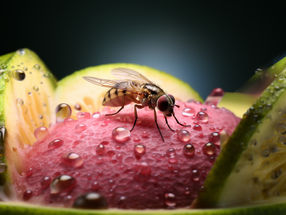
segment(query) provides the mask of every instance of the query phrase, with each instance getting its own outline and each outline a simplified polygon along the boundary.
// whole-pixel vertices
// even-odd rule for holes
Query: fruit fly
[[[160,129],[157,121],[157,117],[156,108],[163,113],[166,123],[169,129],[174,132],[174,131],[170,126],[168,122],[167,117],[173,116],[178,124],[182,126],[188,126],[184,125],[178,121],[173,110],[175,106],[180,107],[175,104],[175,98],[171,95],[164,92],[165,91],[152,82],[140,73],[130,69],[126,68],[116,68],[111,71],[112,75],[119,77],[119,80],[111,80],[85,76],[84,79],[93,84],[101,86],[110,88],[105,95],[102,104],[104,106],[116,107],[120,107],[115,113],[109,114],[105,114],[109,116],[118,114],[126,105],[131,103],[135,103],[134,108],[134,115],[135,117],[133,125],[130,131],[134,129],[138,118],[137,113],[137,109],[141,109],[148,106],[150,109],[154,110],[154,120],[160,135],[164,143],[164,139]]]

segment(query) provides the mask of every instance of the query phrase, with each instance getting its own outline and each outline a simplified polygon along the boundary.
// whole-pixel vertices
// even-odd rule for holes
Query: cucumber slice
[[[258,204],[276,202],[286,202],[286,104],[286,70],[285,68],[263,93],[257,101],[248,111],[244,116],[237,128],[226,144],[206,180],[204,190],[200,195],[197,202],[197,207],[226,207],[240,205]]]

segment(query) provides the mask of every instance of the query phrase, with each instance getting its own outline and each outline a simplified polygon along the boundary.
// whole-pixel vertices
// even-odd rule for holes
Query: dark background
[[[89,66],[117,62],[127,62],[147,65],[170,73],[186,81],[198,91],[204,98],[214,87],[221,87],[227,91],[233,91],[237,89],[252,75],[256,68],[262,68],[274,62],[286,53],[286,14],[285,7],[282,2],[269,1],[271,3],[240,1],[230,1],[226,2],[216,1],[209,2],[203,1],[152,1],[144,0],[123,1],[118,0],[94,1],[82,1],[71,2],[67,1],[11,1],[1,2],[0,9],[1,26],[0,33],[0,55],[25,47],[29,48],[38,53],[55,75],[59,79],[75,71]]]

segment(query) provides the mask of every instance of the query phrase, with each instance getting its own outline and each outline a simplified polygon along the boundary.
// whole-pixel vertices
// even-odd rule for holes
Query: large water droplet
[[[193,145],[189,143],[185,145],[183,149],[183,152],[185,156],[190,158],[194,156],[195,154],[195,149]]]
[[[99,193],[95,192],[91,192],[84,195],[78,197],[74,202],[73,207],[76,208],[93,209],[106,209],[108,206],[107,202],[104,196]]]
[[[165,205],[170,208],[174,208],[176,205],[176,198],[175,194],[171,193],[165,193],[164,197],[165,201]]]
[[[138,144],[134,146],[134,153],[136,158],[139,159],[144,155],[146,151],[146,147],[145,146],[141,144]]]
[[[58,122],[62,122],[66,119],[70,117],[72,113],[71,107],[67,104],[66,103],[63,103],[59,104],[56,108],[56,121]]]
[[[13,76],[15,80],[22,81],[24,80],[26,76],[24,71],[19,69],[13,71]]]
[[[213,143],[217,143],[215,142],[220,141],[220,134],[218,132],[214,132],[210,134],[209,137],[209,142]]]
[[[119,143],[123,143],[127,142],[130,138],[131,134],[129,130],[125,128],[121,127],[116,127],[118,128],[113,129],[112,134],[113,139],[117,142]]]
[[[76,180],[72,177],[68,175],[60,175],[54,179],[50,185],[50,193],[53,194],[57,194],[65,192],[66,193],[70,192],[75,186],[76,184]]]
[[[69,153],[63,157],[63,163],[68,166],[75,168],[77,168],[82,167],[84,162],[80,155],[76,153],[72,152]]]
[[[203,147],[202,150],[204,154],[210,156],[215,155],[216,151],[216,147],[213,143],[209,142],[210,143],[206,143]]]
[[[200,122],[204,123],[208,123],[208,114],[206,112],[202,111],[201,111],[197,113],[197,119],[201,121]]]
[[[24,191],[23,196],[23,200],[27,201],[28,200],[33,196],[33,191],[28,189]]]
[[[39,127],[35,129],[34,134],[34,136],[37,137],[35,138],[39,140],[43,138],[48,134],[48,130],[47,128],[42,126],[43,127]]]
[[[189,142],[191,138],[191,136],[189,132],[190,131],[184,130],[178,130],[177,132],[177,136],[180,141],[184,143]]]
[[[48,148],[50,148],[54,149],[59,147],[63,145],[64,141],[60,139],[55,139],[48,144]]]
[[[189,107],[187,108],[185,108],[182,113],[183,116],[187,117],[191,117],[195,115],[195,110],[193,108]]]

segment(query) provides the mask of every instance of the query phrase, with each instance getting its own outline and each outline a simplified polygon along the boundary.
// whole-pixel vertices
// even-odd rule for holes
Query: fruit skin
[[[50,134],[37,142],[29,149],[23,152],[25,170],[19,173],[13,170],[13,182],[16,193],[18,199],[22,199],[24,190],[33,190],[34,196],[28,201],[39,203],[66,206],[71,206],[76,197],[92,191],[97,191],[104,195],[111,208],[127,208],[142,209],[151,208],[182,207],[189,206],[191,202],[196,196],[219,151],[219,138],[213,141],[214,148],[213,155],[206,155],[203,148],[210,140],[210,134],[223,131],[230,135],[239,121],[237,117],[227,110],[208,105],[203,105],[196,102],[185,103],[177,102],[180,107],[174,110],[179,121],[193,125],[190,127],[182,127],[176,123],[174,119],[169,120],[170,126],[174,129],[183,129],[190,132],[191,140],[184,142],[178,139],[178,134],[170,131],[166,125],[162,114],[158,114],[158,119],[165,142],[162,141],[154,122],[153,111],[145,108],[139,111],[138,123],[131,134],[130,140],[123,143],[119,143],[112,139],[112,130],[117,127],[131,128],[133,121],[133,106],[129,105],[119,114],[111,117],[102,116],[98,118],[89,118],[87,114],[78,113],[82,118],[57,124],[50,130]],[[50,196],[50,187],[42,187],[41,182],[44,177],[49,176],[51,180],[63,174],[75,177],[77,185],[69,193],[71,199],[66,199],[67,193]],[[71,152],[76,153],[83,159],[82,165],[76,167],[67,165],[62,158]],[[194,156],[185,156],[183,150],[186,143],[191,143],[196,149]],[[146,148],[146,153],[138,158],[134,153],[134,146],[142,143]],[[164,197],[165,193],[175,193],[175,205],[166,205]],[[182,116],[182,111],[186,108],[195,109],[195,118]],[[203,111],[208,114],[208,122],[199,119],[196,114]],[[57,147],[49,147],[55,138],[63,141],[62,145]],[[104,152],[98,152],[97,148],[100,143],[106,148]],[[202,130],[194,129],[194,123],[200,124]],[[104,113],[110,113],[115,111],[106,109]],[[92,186],[94,182],[98,182],[96,186]]]
[[[201,208],[212,207],[222,207],[246,204],[254,204],[255,199],[253,200],[248,199],[251,193],[243,192],[244,200],[236,200],[239,202],[235,202],[236,195],[229,193],[234,200],[230,205],[222,200],[228,197],[221,195],[226,191],[225,186],[232,173],[235,172],[235,166],[240,161],[247,160],[242,155],[248,148],[251,144],[252,137],[256,134],[265,135],[265,131],[264,127],[268,128],[267,133],[271,135],[264,137],[268,138],[277,135],[276,129],[274,129],[274,125],[270,124],[267,120],[268,118],[271,122],[278,117],[274,115],[285,108],[285,103],[283,103],[286,91],[286,70],[283,70],[278,76],[263,93],[261,97],[256,102],[247,112],[243,117],[240,123],[233,134],[229,139],[226,145],[217,159],[204,184],[205,188],[203,192],[201,192],[195,207]],[[279,197],[271,199],[271,195],[267,200],[267,197],[263,203],[279,201]],[[241,177],[232,187],[243,185]],[[273,113],[274,106],[278,111]],[[281,102],[282,106],[278,107]]]

